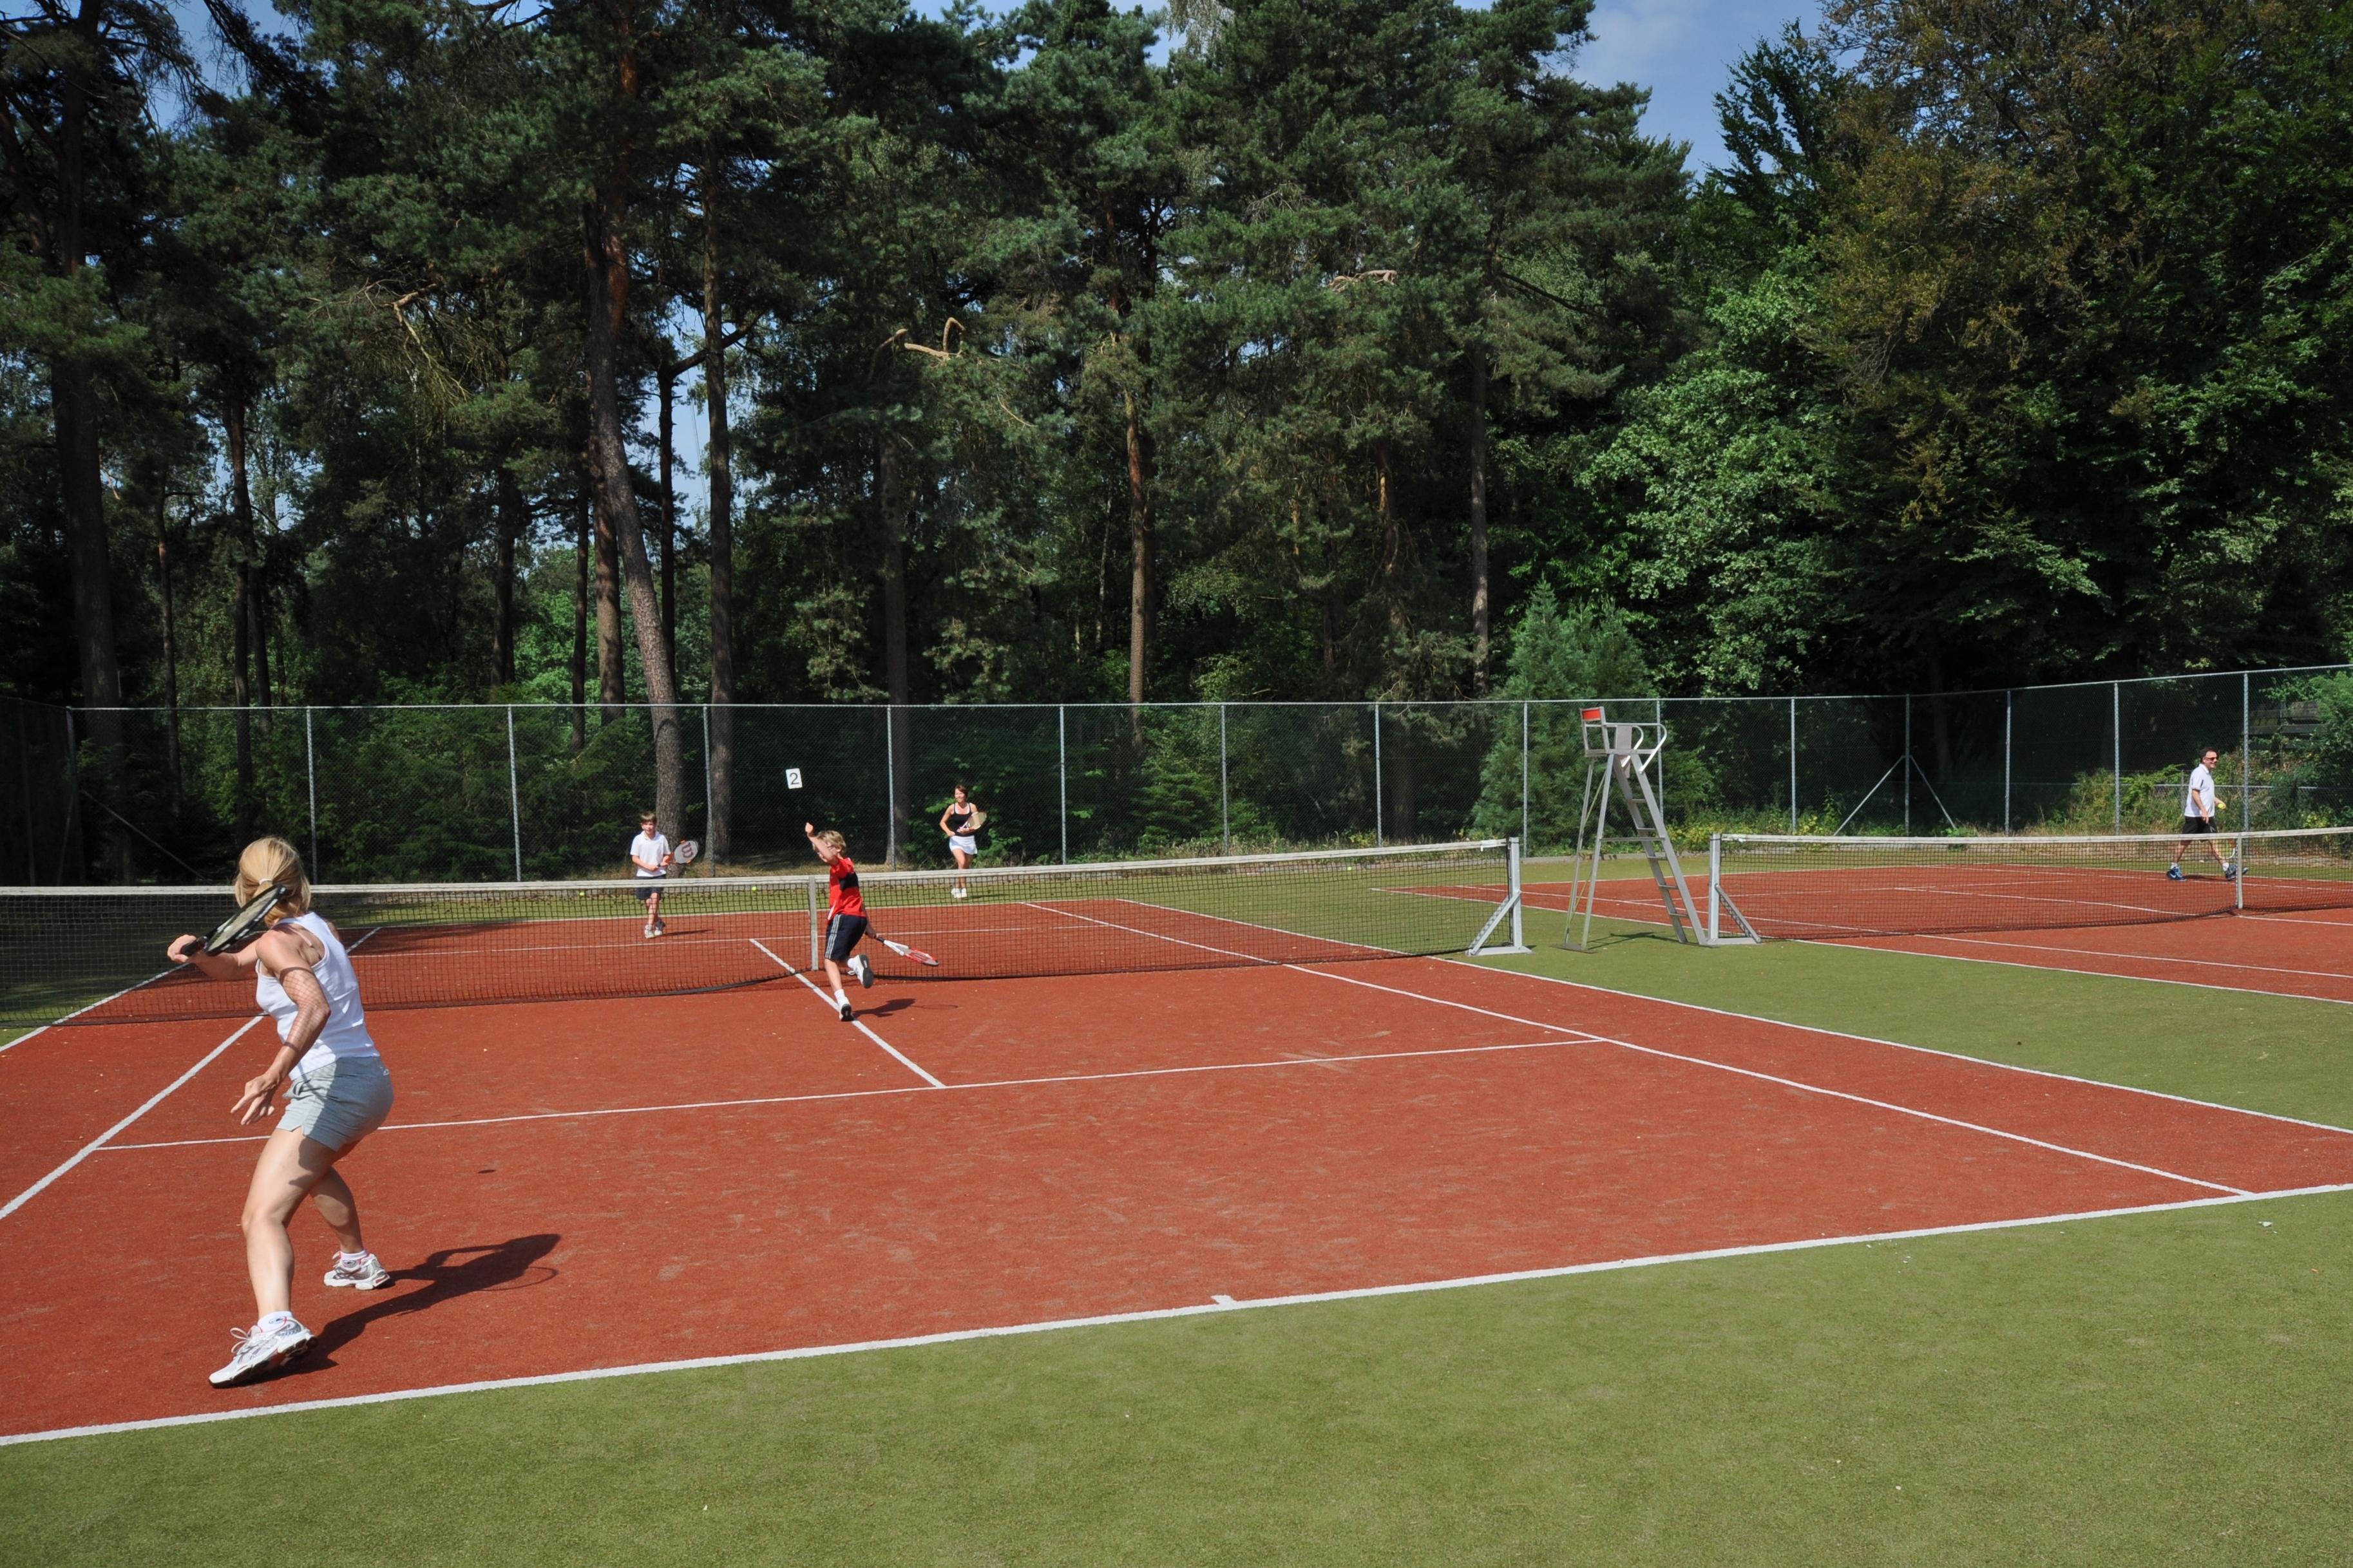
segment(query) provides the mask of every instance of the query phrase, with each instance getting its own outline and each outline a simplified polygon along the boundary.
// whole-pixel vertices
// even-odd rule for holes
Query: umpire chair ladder
[[[1701,921],[1672,840],[1663,825],[1652,774],[1668,737],[1664,723],[1610,722],[1600,707],[1582,710],[1583,744],[1588,763],[1563,946],[1578,951],[1588,950],[1611,795],[1620,801],[1631,837],[1641,845],[1677,941],[1712,946],[1708,927]]]

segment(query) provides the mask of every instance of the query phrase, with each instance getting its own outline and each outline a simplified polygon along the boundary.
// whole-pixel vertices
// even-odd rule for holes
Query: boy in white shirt
[[[2218,796],[2211,770],[2218,759],[2217,750],[2207,748],[2189,777],[2184,803],[2181,830],[2184,836],[2177,846],[2175,858],[2167,874],[2169,880],[2185,879],[2179,862],[2182,854],[2195,838],[2203,837],[2209,851],[2221,866],[2225,880],[2234,878],[2237,870],[2214,838]]]
[[[656,815],[649,811],[640,814],[640,830],[629,846],[629,858],[636,878],[649,880],[652,885],[639,889],[637,896],[647,904],[647,924],[642,934],[649,939],[663,935],[666,929],[659,915],[660,898],[659,879],[666,876],[672,853],[669,839],[658,830]]]

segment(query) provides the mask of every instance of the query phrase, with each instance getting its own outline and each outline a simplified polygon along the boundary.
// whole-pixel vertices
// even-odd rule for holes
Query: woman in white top
[[[311,889],[298,854],[283,838],[265,837],[249,844],[239,859],[234,891],[241,905],[272,884],[285,890],[264,933],[234,953],[206,954],[199,938],[185,934],[170,944],[169,956],[222,980],[254,974],[258,1006],[276,1020],[280,1043],[266,1070],[246,1083],[232,1110],[242,1126],[269,1117],[278,1088],[291,1081],[283,1114],[263,1145],[241,1215],[249,1277],[257,1301],[258,1323],[243,1333],[229,1364],[210,1375],[215,1386],[229,1386],[288,1363],[311,1346],[312,1335],[290,1313],[293,1249],[287,1224],[306,1195],[341,1242],[341,1253],[324,1283],[368,1290],[389,1284],[392,1278],[364,1245],[355,1197],[335,1163],[384,1121],[393,1104],[393,1085],[368,1030],[352,961],[332,925],[311,909]]]

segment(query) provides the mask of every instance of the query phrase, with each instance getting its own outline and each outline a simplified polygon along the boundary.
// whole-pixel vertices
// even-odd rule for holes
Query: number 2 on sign
[[[789,768],[785,771],[787,788],[797,790],[802,788],[802,772],[797,768]]]

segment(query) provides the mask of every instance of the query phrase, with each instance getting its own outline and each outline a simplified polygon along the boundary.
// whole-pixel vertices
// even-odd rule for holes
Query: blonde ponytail
[[[274,836],[259,838],[249,844],[239,857],[235,885],[236,897],[241,905],[272,884],[284,888],[288,893],[270,916],[273,922],[310,911],[312,892],[299,854],[289,841]]]

